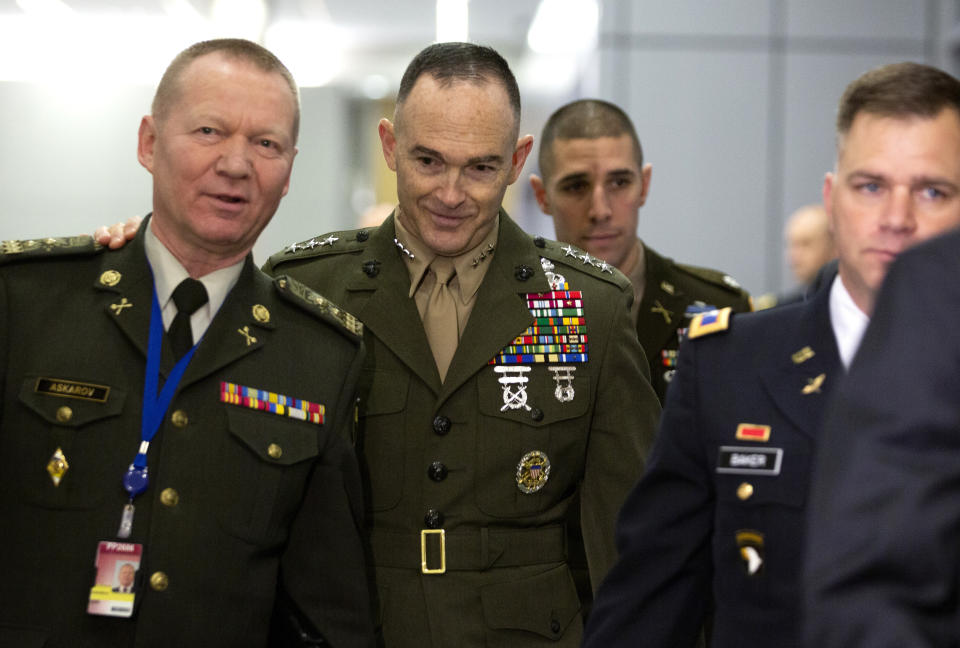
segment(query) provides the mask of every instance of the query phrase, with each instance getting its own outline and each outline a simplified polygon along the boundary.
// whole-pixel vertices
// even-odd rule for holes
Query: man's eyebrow
[[[478,164],[491,163],[502,163],[504,159],[502,155],[490,154],[492,155],[479,156],[470,158],[466,161],[465,166],[470,166]],[[416,145],[411,150],[412,155],[424,155],[436,158],[441,161],[446,162],[444,156],[438,151],[422,145]]]
[[[561,177],[557,180],[558,184],[576,181],[585,181],[589,180],[589,174],[585,172],[574,172]]]

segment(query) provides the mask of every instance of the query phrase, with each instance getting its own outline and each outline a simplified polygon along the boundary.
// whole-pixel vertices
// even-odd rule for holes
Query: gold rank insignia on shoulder
[[[533,494],[542,489],[548,480],[551,467],[549,459],[545,452],[535,450],[527,453],[522,457],[517,467],[516,479],[519,490],[525,494]]]
[[[692,339],[728,329],[730,317],[732,311],[732,307],[726,307],[722,309],[706,312],[698,314],[691,320],[687,335],[688,339]]]

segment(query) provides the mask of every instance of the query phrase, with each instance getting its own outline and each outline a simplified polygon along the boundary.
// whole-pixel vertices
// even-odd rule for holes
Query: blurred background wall
[[[650,198],[640,217],[639,234],[655,248],[682,261],[725,269],[754,293],[783,290],[793,283],[784,263],[783,226],[787,215],[801,205],[819,201],[823,174],[833,166],[833,125],[836,103],[845,85],[864,70],[888,62],[911,60],[934,64],[956,74],[960,68],[960,2],[947,0],[455,0],[0,0],[0,240],[91,232],[95,226],[146,213],[151,206],[150,175],[136,162],[136,133],[163,68],[180,49],[199,39],[229,35],[256,39],[276,51],[301,83],[304,118],[290,192],[253,252],[259,262],[285,245],[326,231],[353,228],[372,207],[395,202],[395,183],[380,154],[376,130],[379,117],[390,115],[401,72],[415,53],[434,40],[469,40],[495,46],[517,72],[524,103],[521,131],[538,135],[547,116],[562,103],[580,97],[601,97],[619,104],[632,116],[654,171]],[[507,194],[506,207],[528,231],[553,236],[551,221],[539,212],[526,178],[536,170],[536,150],[521,178]]]

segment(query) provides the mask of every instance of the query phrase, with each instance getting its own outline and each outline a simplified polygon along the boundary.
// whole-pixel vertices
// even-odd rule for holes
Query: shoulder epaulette
[[[45,238],[44,239],[10,240],[0,242],[0,264],[10,262],[27,259],[76,255],[90,255],[98,253],[106,249],[90,236],[83,235],[81,236]]]
[[[356,317],[336,305],[297,280],[285,275],[281,275],[274,278],[273,282],[277,290],[284,298],[323,320],[333,323],[358,341],[363,336],[363,325]]]
[[[728,274],[712,269],[677,263],[676,267],[687,274],[738,295],[746,294],[741,286],[733,277]]]
[[[366,245],[371,233],[371,229],[360,229],[347,231],[333,232],[311,238],[288,246],[281,251],[272,255],[266,265],[271,268],[275,268],[285,262],[332,254],[337,254],[353,252],[363,249]]]
[[[710,311],[698,314],[692,318],[688,328],[687,337],[689,340],[719,332],[728,330],[730,325],[732,309],[730,306],[719,310]]]
[[[614,266],[570,244],[553,241],[538,236],[532,239],[541,256],[560,263],[575,270],[606,281],[615,285],[622,289],[628,289],[631,285],[628,279]]]

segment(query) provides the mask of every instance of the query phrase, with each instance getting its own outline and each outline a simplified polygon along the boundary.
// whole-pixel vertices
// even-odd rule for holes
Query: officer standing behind
[[[0,582],[0,646],[250,646],[305,645],[366,646],[373,640],[361,531],[362,495],[359,469],[350,443],[356,382],[362,360],[361,327],[349,316],[291,278],[270,279],[254,266],[249,251],[288,189],[300,116],[297,88],[287,69],[268,51],[248,41],[228,39],[198,43],[176,56],[158,86],[151,113],[139,125],[138,160],[153,176],[153,211],[125,250],[107,253],[87,237],[3,242],[0,257],[0,472],[3,572]],[[137,581],[124,591],[112,592],[115,573],[135,572]]]
[[[695,318],[680,357],[680,368],[668,396],[648,470],[628,499],[620,516],[617,538],[621,557],[600,589],[591,618],[584,646],[632,646],[641,637],[645,646],[692,646],[713,597],[714,617],[712,644],[715,648],[801,645],[801,574],[804,522],[811,468],[825,403],[857,348],[888,265],[906,247],[960,223],[960,82],[938,69],[907,62],[878,68],[853,81],[841,99],[837,121],[836,170],[825,177],[823,193],[839,253],[839,274],[808,302],[734,318],[727,309]]]
[[[539,153],[540,177],[532,174],[530,181],[542,211],[553,218],[557,239],[575,245],[617,267],[631,280],[634,296],[631,315],[650,366],[651,381],[662,403],[675,370],[680,339],[693,316],[700,312],[729,306],[738,312],[750,311],[749,297],[729,275],[713,270],[680,264],[659,254],[637,237],[638,213],[646,201],[651,186],[652,164],[644,165],[641,145],[631,120],[619,107],[601,100],[583,99],[564,105],[550,116],[543,129]]]
[[[500,207],[505,188],[517,179],[532,145],[532,136],[518,137],[520,102],[517,84],[505,61],[493,49],[465,43],[443,43],[427,47],[412,60],[401,81],[394,121],[381,120],[379,131],[386,163],[397,173],[399,206],[380,227],[318,236],[272,256],[267,271],[289,274],[327,295],[364,321],[368,354],[361,382],[360,422],[370,491],[371,535],[384,640],[387,647],[545,645],[578,646],[581,638],[580,605],[566,561],[564,519],[573,496],[581,493],[584,538],[593,581],[597,585],[615,558],[613,530],[616,513],[640,471],[660,409],[646,377],[645,360],[627,313],[632,294],[628,281],[612,266],[574,248],[524,234]]]
[[[820,452],[813,485],[806,557],[806,645],[812,647],[847,647],[956,646],[960,638],[956,617],[957,575],[960,571],[960,442],[960,329],[956,326],[960,304],[960,232],[953,232],[908,251],[893,266],[877,300],[877,307],[847,379],[842,383],[823,427],[833,440],[829,452]]]

